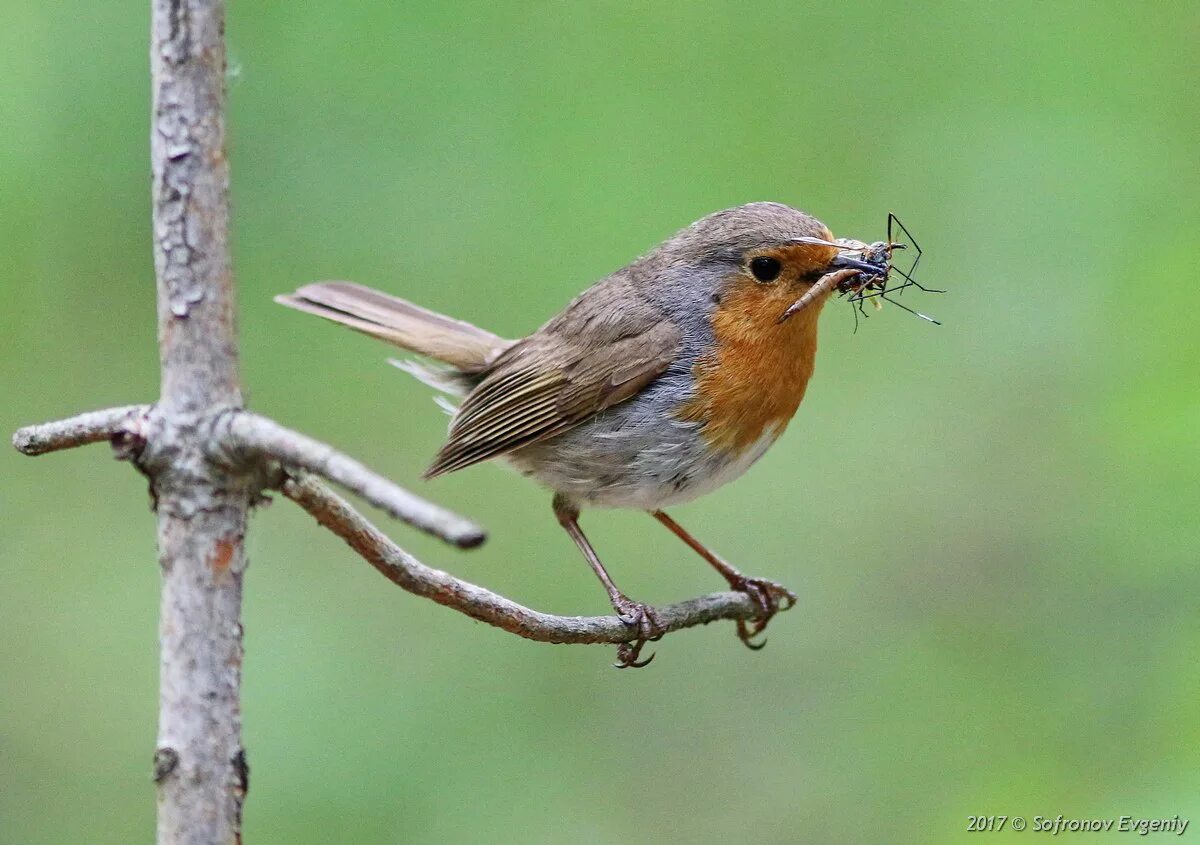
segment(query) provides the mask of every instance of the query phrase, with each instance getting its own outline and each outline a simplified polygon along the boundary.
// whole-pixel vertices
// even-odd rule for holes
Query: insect
[[[840,238],[832,242],[816,238],[803,238],[803,242],[838,247],[840,253],[833,263],[838,269],[822,278],[782,315],[781,322],[789,317],[829,290],[834,289],[855,308],[856,331],[859,312],[866,318],[865,301],[872,300],[878,311],[884,300],[935,325],[942,325],[938,320],[892,299],[889,294],[900,294],[911,286],[930,293],[942,293],[946,291],[926,287],[917,282],[914,275],[923,252],[916,240],[894,213],[888,213],[887,240],[868,244],[851,238]],[[896,266],[896,250],[912,250],[913,260],[906,270]],[[904,280],[898,284],[889,284],[893,273]]]

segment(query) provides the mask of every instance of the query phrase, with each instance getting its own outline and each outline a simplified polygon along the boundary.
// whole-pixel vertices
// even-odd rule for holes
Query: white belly
[[[625,428],[605,431],[589,423],[550,440],[517,451],[507,456],[510,463],[523,473],[582,506],[615,507],[654,510],[690,501],[739,477],[762,456],[778,436],[778,428],[770,428],[755,442],[738,452],[718,452],[709,447],[698,432],[698,424],[659,420],[642,432]]]

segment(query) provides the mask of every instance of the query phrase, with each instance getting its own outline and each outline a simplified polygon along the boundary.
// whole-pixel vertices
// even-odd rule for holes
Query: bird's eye
[[[781,264],[778,259],[764,256],[753,258],[749,265],[751,272],[756,279],[761,282],[770,282],[775,280],[779,275],[781,271]]]

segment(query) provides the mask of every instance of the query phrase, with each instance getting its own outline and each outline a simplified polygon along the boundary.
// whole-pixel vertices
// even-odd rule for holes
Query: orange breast
[[[817,335],[817,320],[824,300],[814,303],[780,325],[777,318],[799,297],[793,285],[757,285],[752,282],[738,285],[725,296],[712,318],[716,347],[695,364],[696,396],[681,409],[681,418],[704,423],[702,435],[714,448],[738,452],[759,441],[768,430],[780,435],[797,410],[813,372]]]

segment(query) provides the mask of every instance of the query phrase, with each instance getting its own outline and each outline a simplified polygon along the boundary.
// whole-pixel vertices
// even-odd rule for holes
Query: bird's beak
[[[884,270],[880,266],[854,258],[844,252],[838,254],[830,263],[831,269],[853,269],[874,275],[878,275]]]

